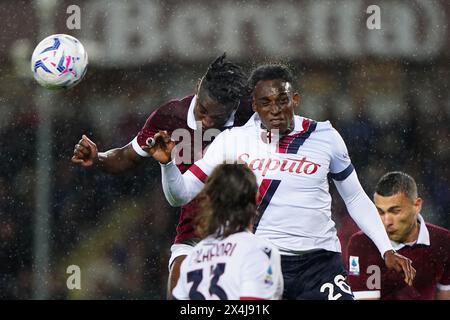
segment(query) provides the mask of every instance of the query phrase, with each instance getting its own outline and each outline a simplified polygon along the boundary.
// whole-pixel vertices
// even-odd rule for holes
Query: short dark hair
[[[197,219],[197,231],[201,237],[214,234],[219,238],[224,238],[234,233],[243,231],[248,228],[253,221],[256,214],[256,196],[258,188],[256,178],[252,171],[244,164],[222,164],[215,168],[208,178],[201,194],[202,204],[201,213]]]
[[[381,196],[390,196],[394,195],[398,193],[404,193],[409,199],[414,200],[418,195],[417,190],[417,186],[415,180],[409,175],[403,172],[397,171],[393,172],[389,172],[382,176],[376,185],[375,192]]]
[[[202,81],[202,88],[206,89],[211,98],[223,105],[228,106],[237,106],[242,98],[248,95],[247,77],[239,65],[226,60],[226,52],[213,61],[210,65]]]
[[[294,80],[294,76],[290,70],[286,65],[278,64],[265,64],[267,65],[262,65],[254,69],[248,81],[249,90],[253,91],[258,82],[268,80],[280,79],[293,84]]]

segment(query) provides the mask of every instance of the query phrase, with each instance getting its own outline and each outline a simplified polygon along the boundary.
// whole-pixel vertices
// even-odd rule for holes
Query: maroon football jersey
[[[141,146],[145,145],[148,138],[153,137],[159,130],[165,130],[170,134],[177,129],[184,129],[190,134],[191,152],[190,161],[180,163],[176,162],[179,169],[183,174],[194,162],[194,160],[201,158],[205,147],[212,141],[202,141],[202,147],[201,154],[194,155],[194,131],[187,124],[188,111],[192,100],[194,96],[192,95],[179,100],[172,100],[155,110],[148,118],[144,126],[137,135],[137,143]],[[198,210],[198,205],[195,198],[193,201],[181,207],[181,212],[178,224],[176,230],[176,237],[174,243],[182,243],[197,238],[194,231],[193,220]],[[246,123],[253,113],[248,101],[242,102],[235,115],[234,122],[234,126],[241,126]],[[179,156],[183,156],[181,152]],[[183,141],[178,142],[183,144]]]
[[[361,231],[354,234],[351,238],[347,250],[347,255],[345,259],[349,273],[349,284],[354,292],[369,292],[369,295],[374,292],[380,292],[380,300],[430,300],[434,298],[438,283],[446,286],[450,285],[450,232],[443,228],[430,224],[426,223],[429,234],[430,241],[430,245],[422,244],[407,245],[397,251],[398,253],[411,259],[413,266],[417,272],[412,286],[407,285],[404,281],[402,274],[395,271],[387,269],[381,256],[379,251],[370,239]],[[378,275],[376,269],[378,265],[380,273],[379,288],[374,287],[378,281],[374,278]]]

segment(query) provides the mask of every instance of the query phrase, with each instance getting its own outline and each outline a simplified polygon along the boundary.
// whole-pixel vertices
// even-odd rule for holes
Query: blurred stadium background
[[[39,1],[1,0],[0,5],[0,62],[0,298],[7,299],[161,299],[165,297],[169,251],[174,235],[178,211],[167,205],[160,186],[159,166],[150,160],[137,170],[119,177],[72,166],[70,160],[74,146],[84,132],[93,139],[102,151],[130,142],[152,111],[166,100],[191,94],[197,81],[213,58],[226,50],[230,59],[242,64],[247,71],[257,64],[269,61],[285,61],[295,70],[302,99],[298,113],[318,120],[330,119],[343,136],[366,193],[371,195],[376,181],[386,171],[403,170],[415,177],[425,202],[423,214],[427,221],[450,228],[450,157],[449,32],[450,3],[444,0],[378,1],[353,0],[329,1],[217,1],[213,0],[173,1],[142,0],[114,1],[99,0],[55,1],[55,6],[40,11]],[[50,94],[35,83],[29,69],[29,60],[34,46],[50,32],[71,34],[83,42],[89,54],[90,66],[85,80],[71,91]],[[336,197],[333,210],[343,246],[356,227],[349,219],[342,202]],[[366,8],[373,3],[381,7],[381,30],[368,30]],[[67,7],[74,4],[81,8],[81,30],[69,30],[66,25]],[[80,266],[82,290],[68,290],[66,268],[73,264]],[[44,0],[40,4],[50,5],[53,0]]]

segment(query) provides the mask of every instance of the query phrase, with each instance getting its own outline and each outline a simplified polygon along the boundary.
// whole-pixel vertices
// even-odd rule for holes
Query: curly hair
[[[224,53],[218,57],[210,64],[202,82],[202,88],[207,90],[207,91],[212,98],[221,104],[235,107],[238,105],[242,98],[246,97],[249,93],[247,82],[247,77],[241,68],[241,67],[227,60],[226,59],[226,53]]]

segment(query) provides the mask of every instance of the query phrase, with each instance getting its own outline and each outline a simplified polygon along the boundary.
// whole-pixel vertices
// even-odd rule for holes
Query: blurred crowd
[[[36,154],[37,132],[40,120],[36,105],[42,90],[30,79],[18,78],[12,66],[3,66],[0,90],[0,215],[0,299],[28,299],[33,297],[33,270],[36,182],[36,160],[38,156],[47,159],[51,177],[50,265],[49,269],[50,299],[163,299],[165,295],[169,249],[174,237],[179,211],[167,205],[161,189],[159,167],[151,159],[135,170],[123,175],[108,175],[97,170],[74,167],[70,161],[74,146],[83,134],[87,134],[102,151],[121,146],[131,141],[143,125],[148,115],[164,101],[193,93],[197,81],[208,63],[183,65],[168,62],[131,70],[103,69],[90,68],[86,80],[69,92],[57,92],[52,95],[52,125],[51,156]],[[402,170],[412,175],[417,181],[420,195],[424,200],[423,215],[426,221],[450,228],[450,170],[450,101],[449,88],[450,70],[445,59],[420,64],[405,61],[367,59],[354,61],[310,62],[292,60],[290,64],[298,78],[298,89],[302,97],[297,113],[318,120],[330,120],[344,138],[363,187],[370,196],[379,177],[387,171]],[[349,219],[342,202],[334,191],[333,212],[343,247],[348,238],[357,228]],[[82,290],[68,290],[66,286],[66,268],[72,264],[80,266]],[[244,64],[248,71],[252,66]]]

